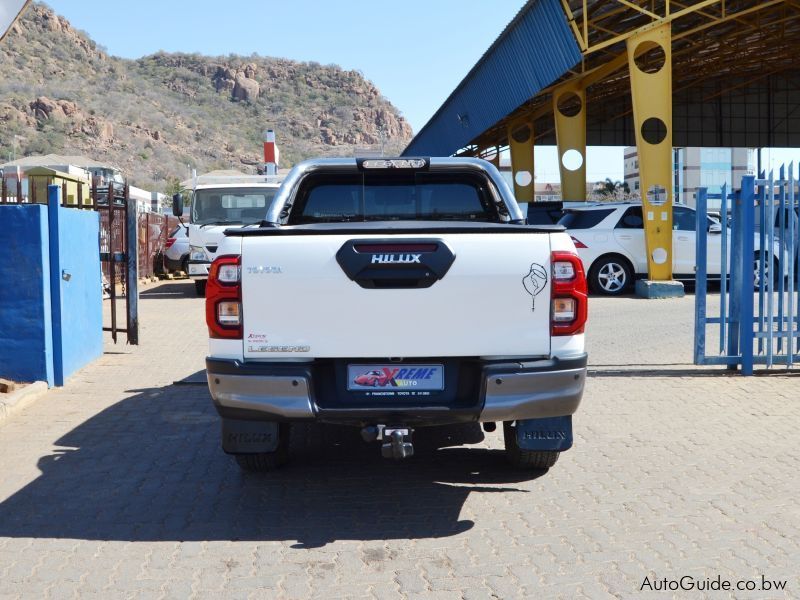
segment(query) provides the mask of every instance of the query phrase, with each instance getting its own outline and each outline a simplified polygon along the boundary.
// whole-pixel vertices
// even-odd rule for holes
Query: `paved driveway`
[[[204,385],[196,384],[206,348],[201,300],[194,298],[192,283],[180,282],[146,288],[141,295],[142,346],[107,345],[105,356],[0,428],[0,598],[319,598],[519,598],[702,597],[706,592],[652,591],[665,579],[755,581],[756,592],[711,592],[711,597],[799,597],[800,479],[800,379],[795,375],[772,375],[745,379],[691,366],[691,297],[680,300],[591,299],[591,371],[584,403],[575,420],[576,445],[548,473],[519,473],[504,465],[501,436],[466,427],[419,433],[417,456],[397,464],[380,460],[378,447],[363,444],[356,430],[310,427],[294,432],[292,465],[277,474],[247,477],[218,449],[218,424]],[[762,580],[787,580],[786,591],[762,590]]]

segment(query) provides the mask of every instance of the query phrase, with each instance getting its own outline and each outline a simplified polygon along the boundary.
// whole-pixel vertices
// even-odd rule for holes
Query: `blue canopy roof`
[[[528,0],[521,10],[424,127],[417,134],[402,154],[418,156],[449,156],[465,146],[560,77],[581,60],[581,53],[559,0]]]

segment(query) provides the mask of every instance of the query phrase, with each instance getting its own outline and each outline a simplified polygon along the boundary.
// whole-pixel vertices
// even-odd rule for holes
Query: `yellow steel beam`
[[[533,202],[535,194],[534,173],[534,134],[533,121],[529,119],[523,119],[511,123],[508,127],[508,141],[510,152],[513,183],[515,195],[518,202]]]
[[[585,88],[580,81],[569,81],[553,90],[552,108],[554,115],[557,143],[562,197],[563,201],[586,201],[586,99]],[[572,108],[579,101],[579,109],[573,113],[564,112],[559,106],[570,97],[572,98]]]
[[[722,0],[702,0],[704,1],[673,13],[649,24],[634,29],[593,45],[590,44],[584,54],[590,54],[626,40],[630,37],[658,26],[663,23],[669,23],[684,16],[697,12],[704,8],[715,4],[719,4]]]
[[[749,14],[761,11],[784,2],[786,0],[768,0],[750,8],[741,10],[734,13],[728,13],[714,21],[709,22],[685,31],[683,31],[673,36],[673,41],[685,38],[703,30],[713,27],[728,21],[742,17]]]
[[[664,281],[672,279],[672,100],[671,23],[665,23],[657,28],[631,36],[626,42],[629,68],[633,111],[633,117],[638,155],[649,280]],[[649,73],[640,69],[635,62],[637,48],[651,48],[659,46],[664,54],[664,63],[657,72]]]
[[[493,164],[494,166],[499,168],[500,164],[500,150],[498,146],[494,145],[495,146],[483,147],[479,146],[475,155]]]
[[[574,15],[568,4],[567,0],[561,0],[562,6],[567,16],[568,23],[570,26],[575,36],[582,51],[586,50],[587,44],[580,31],[575,20]]]
[[[641,13],[654,19],[662,19],[661,15],[655,13],[645,9],[627,0],[616,0],[618,3],[633,9]]]

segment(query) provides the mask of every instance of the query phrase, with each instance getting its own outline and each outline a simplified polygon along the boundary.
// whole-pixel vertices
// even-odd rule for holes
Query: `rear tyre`
[[[181,271],[182,271],[184,275],[188,275],[189,270],[188,267],[188,256],[184,257],[181,263]]]
[[[261,473],[273,471],[279,468],[288,462],[289,456],[290,425],[283,423],[279,425],[279,437],[278,448],[272,452],[252,454],[241,454],[235,455],[236,462],[242,470],[248,472]]]
[[[612,255],[599,258],[592,266],[589,273],[589,283],[593,292],[604,295],[615,296],[625,293],[633,281],[633,274],[632,269],[627,260],[619,256]]]
[[[194,284],[195,284],[196,295],[199,297],[205,297],[206,287],[206,280],[195,280]]]
[[[503,429],[506,455],[508,462],[516,468],[529,470],[544,469],[548,469],[554,465],[557,461],[560,453],[556,451],[537,451],[520,449],[517,440],[516,428],[512,424],[512,422],[503,422]]]

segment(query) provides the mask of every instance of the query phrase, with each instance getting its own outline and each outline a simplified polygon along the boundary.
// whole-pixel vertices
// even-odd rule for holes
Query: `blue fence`
[[[734,370],[740,368],[743,375],[751,375],[755,365],[764,365],[768,368],[777,365],[792,366],[799,354],[798,311],[800,296],[796,283],[798,251],[798,193],[793,164],[787,171],[782,166],[778,176],[742,177],[742,189],[730,194],[724,186],[720,195],[711,195],[701,188],[697,200],[697,215],[706,215],[709,198],[719,198],[721,227],[717,231],[706,226],[706,220],[698,217],[696,233],[695,365],[725,365]],[[719,308],[709,314],[709,281],[719,278]]]

